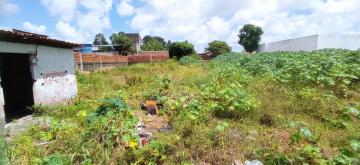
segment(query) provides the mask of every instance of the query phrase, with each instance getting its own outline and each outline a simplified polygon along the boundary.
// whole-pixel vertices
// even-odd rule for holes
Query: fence
[[[96,70],[98,69],[112,67],[125,66],[129,64],[142,63],[148,63],[161,61],[165,61],[169,59],[169,55],[167,51],[152,51],[150,52],[143,52],[137,55],[131,55],[125,56],[100,53],[102,54],[96,53],[74,53],[74,57],[76,68],[77,70],[86,71]]]

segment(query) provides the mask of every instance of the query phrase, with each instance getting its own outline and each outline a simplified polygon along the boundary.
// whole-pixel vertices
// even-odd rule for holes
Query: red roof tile
[[[0,41],[4,41],[21,43],[30,44],[42,45],[54,47],[65,48],[74,48],[79,46],[79,44],[72,43],[64,41],[48,38],[46,35],[42,35],[33,33],[25,32],[17,30],[9,31],[0,30]]]

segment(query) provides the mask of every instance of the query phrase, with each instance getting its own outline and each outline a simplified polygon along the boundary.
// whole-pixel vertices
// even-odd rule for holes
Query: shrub
[[[184,42],[175,42],[170,45],[169,52],[170,58],[173,58],[180,59],[181,57],[189,55],[195,52],[194,47],[192,44],[186,41]]]
[[[227,43],[223,41],[219,41],[215,40],[216,41],[213,41],[209,43],[207,48],[205,48],[205,52],[206,51],[212,52],[215,55],[219,55],[223,54],[230,53],[232,49]]]
[[[255,99],[251,97],[241,85],[236,83],[233,83],[226,87],[221,87],[216,85],[212,85],[208,86],[203,89],[203,98],[209,102],[210,109],[214,112],[215,116],[219,117],[228,118],[240,118],[254,110],[257,106],[257,103]]]

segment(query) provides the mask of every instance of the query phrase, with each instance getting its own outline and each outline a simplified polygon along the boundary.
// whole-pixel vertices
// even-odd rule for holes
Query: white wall
[[[72,98],[76,97],[77,93],[77,88],[75,72],[75,66],[74,61],[73,50],[71,49],[56,48],[44,46],[38,46],[37,51],[37,57],[38,61],[33,67],[33,76],[36,80],[33,87],[34,97],[35,104],[49,104],[62,103]]]
[[[318,49],[331,48],[340,48],[352,50],[356,50],[360,48],[360,34],[354,34],[350,35],[319,35],[318,40]]]
[[[269,52],[280,51],[309,51],[316,50],[317,48],[317,35],[312,35],[314,36],[310,36],[299,38],[291,39],[280,41],[275,42],[267,43],[260,45],[259,50],[261,52],[265,51]]]
[[[77,89],[73,51],[72,49],[59,48],[37,45],[25,44],[0,41],[0,53],[7,53],[30,54],[35,54],[38,60],[36,64],[32,64],[32,76],[35,81],[33,86],[34,98],[35,104],[49,104],[62,103],[72,98],[76,97],[77,93]],[[0,91],[0,107],[3,107],[4,102],[1,102],[1,99],[3,99],[2,89],[0,87],[1,93]],[[0,119],[1,117],[1,111],[0,113]]]

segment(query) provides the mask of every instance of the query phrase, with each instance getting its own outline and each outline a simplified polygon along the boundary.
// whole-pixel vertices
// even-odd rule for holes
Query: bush
[[[211,52],[215,55],[219,55],[223,54],[230,53],[232,49],[227,43],[223,41],[219,41],[215,40],[216,41],[213,41],[209,43],[207,48],[204,50],[207,51]]]
[[[204,88],[203,93],[204,98],[209,102],[210,108],[213,112],[215,116],[223,118],[240,118],[254,110],[257,106],[256,100],[249,95],[243,87],[243,86],[237,83],[233,83],[228,86],[211,85]]]
[[[170,58],[173,58],[180,59],[181,57],[189,55],[195,52],[194,47],[192,44],[186,41],[184,42],[175,42],[170,45],[169,52]]]

